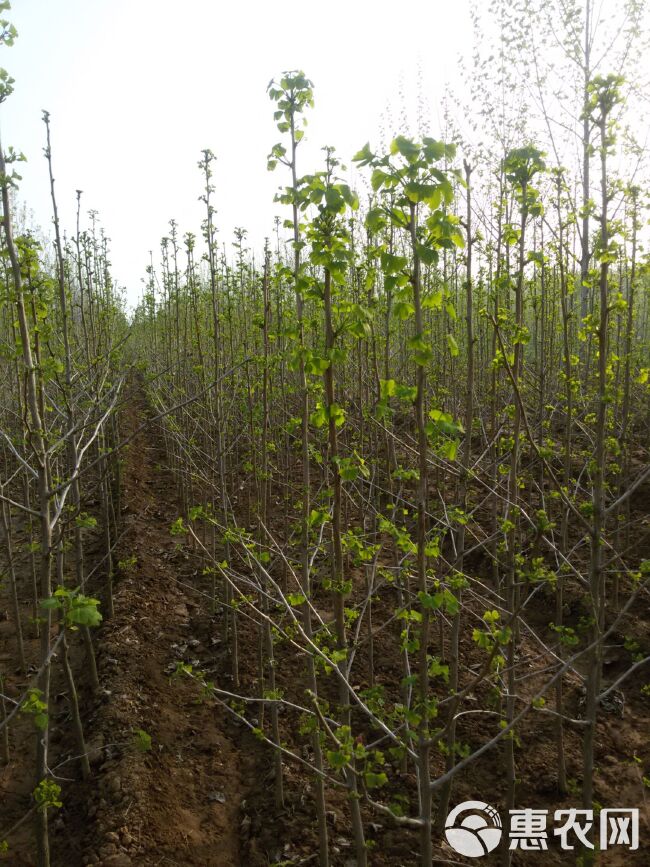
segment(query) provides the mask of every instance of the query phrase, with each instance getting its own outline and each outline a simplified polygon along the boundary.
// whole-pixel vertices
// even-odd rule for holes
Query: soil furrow
[[[115,615],[100,631],[99,662],[103,690],[101,707],[92,722],[90,742],[100,771],[89,814],[92,821],[87,830],[84,863],[107,865],[241,865],[239,831],[242,790],[239,753],[228,735],[220,712],[197,701],[198,690],[192,681],[170,676],[176,661],[204,648],[192,636],[192,608],[178,582],[184,582],[195,570],[187,555],[178,552],[169,527],[178,514],[173,482],[155,429],[146,428],[129,444],[125,458],[124,512],[125,532],[120,552],[123,575],[116,584]],[[139,425],[148,410],[141,392],[136,389],[125,416],[126,434]]]

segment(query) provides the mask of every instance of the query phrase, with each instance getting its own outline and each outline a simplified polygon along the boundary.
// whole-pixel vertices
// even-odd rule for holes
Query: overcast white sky
[[[331,143],[345,162],[368,140],[378,141],[382,113],[390,102],[396,120],[401,113],[400,84],[407,94],[407,108],[413,121],[419,66],[433,134],[438,132],[439,104],[446,80],[455,78],[458,53],[471,43],[467,0],[411,0],[407,5],[371,0],[281,2],[198,0],[14,0],[9,16],[20,34],[13,48],[3,50],[0,62],[16,80],[15,93],[1,108],[2,141],[27,154],[20,194],[41,226],[49,228],[50,210],[41,109],[51,113],[57,197],[65,228],[74,231],[76,189],[83,189],[83,212],[95,208],[112,242],[113,274],[135,302],[151,248],[156,257],[170,218],[178,220],[180,231],[199,234],[203,206],[198,202],[201,180],[197,165],[201,149],[209,146],[218,157],[214,178],[219,240],[230,245],[235,225],[248,228],[251,247],[258,248],[273,230],[273,217],[285,209],[273,203],[274,191],[286,178],[280,167],[273,174],[266,171],[266,154],[281,137],[275,127],[266,88],[270,79],[287,69],[302,68],[315,83],[315,101],[299,168],[300,173],[319,169],[320,147]]]

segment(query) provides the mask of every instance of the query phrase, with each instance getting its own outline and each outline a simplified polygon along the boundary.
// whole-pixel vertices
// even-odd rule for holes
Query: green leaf
[[[394,305],[393,310],[395,316],[401,321],[406,321],[414,314],[415,310],[414,306],[410,303],[405,301],[399,301]]]
[[[458,356],[459,350],[457,343],[455,339],[452,334],[447,334],[447,342],[450,353],[453,357]]]
[[[325,192],[325,198],[328,210],[335,213],[340,213],[345,207],[345,202],[340,192],[334,187],[328,187]]]
[[[327,414],[326,409],[322,405],[318,405],[317,409],[311,414],[310,419],[310,423],[319,428],[323,427],[327,421]]]
[[[366,225],[369,231],[374,232],[380,231],[384,226],[386,221],[384,211],[380,208],[371,208],[366,217]]]
[[[443,293],[441,289],[424,296],[422,300],[422,309],[428,309],[441,310],[443,299]]]
[[[53,597],[49,597],[51,598],[41,600],[39,604],[41,608],[48,610],[53,610],[62,608],[62,603],[60,599]]]
[[[142,729],[136,729],[133,738],[133,745],[136,750],[143,753],[150,751],[152,747],[152,738],[147,732]]]
[[[456,311],[454,306],[451,302],[447,302],[445,306],[445,311],[446,309],[447,314],[452,321],[457,321],[457,316]]]
[[[364,775],[365,783],[368,788],[376,788],[385,785],[388,781],[386,773],[382,772],[377,773],[375,772],[366,772]]]
[[[291,593],[286,595],[287,600],[292,607],[296,607],[302,605],[306,600],[305,594],[300,593]]]
[[[426,265],[435,265],[438,261],[438,251],[420,243],[416,243],[416,250],[421,261]]]
[[[376,192],[392,180],[390,175],[381,169],[377,168],[372,172],[371,179],[372,190]]]
[[[390,148],[390,152],[394,155],[398,153],[406,158],[409,163],[413,163],[417,160],[420,153],[420,146],[413,141],[403,136],[399,135],[391,143]]]
[[[347,758],[343,751],[336,751],[328,750],[326,754],[329,765],[334,769],[340,769],[344,767],[347,762]]]
[[[34,799],[40,811],[45,811],[52,807],[59,808],[63,805],[60,799],[61,787],[52,780],[48,778],[44,778],[38,784],[33,792]]]
[[[396,387],[396,395],[398,399],[410,402],[414,402],[417,396],[417,386],[413,386],[399,385],[399,383]]]
[[[327,520],[328,516],[328,512],[322,509],[318,510],[316,509],[312,509],[309,516],[308,523],[310,527],[320,526]]]
[[[68,618],[69,622],[85,626],[94,627],[99,625],[102,620],[102,616],[95,605],[91,604],[80,604],[72,607],[68,614]],[[90,600],[98,603],[96,600]]]
[[[433,358],[433,351],[429,343],[420,335],[417,335],[409,340],[408,339],[407,345],[414,353],[413,357],[416,363],[420,366],[424,366],[430,363]]]
[[[448,460],[453,461],[456,459],[459,444],[459,440],[448,440],[443,446],[442,451],[444,455]]]
[[[312,355],[305,363],[305,368],[306,372],[312,375],[322,376],[329,367],[331,363],[329,359]]]
[[[438,610],[440,607],[442,599],[440,594],[436,594],[432,595],[424,592],[425,591],[418,591],[418,598],[423,608],[431,610]]]
[[[362,166],[368,165],[370,163],[375,159],[375,156],[371,150],[369,143],[366,143],[363,148],[356,153],[353,157],[353,161],[358,162]]]
[[[406,267],[408,261],[406,257],[395,255],[385,251],[380,254],[381,269],[388,274],[396,274]]]
[[[423,143],[424,147],[423,151],[424,155],[429,162],[437,161],[443,158],[446,154],[452,159],[455,151],[455,146],[451,145],[445,145],[445,143],[435,140],[429,137],[423,137]]]
[[[329,408],[329,416],[330,420],[333,420],[336,427],[341,427],[345,420],[345,413],[342,407],[335,403],[332,403]]]
[[[170,532],[171,535],[182,535],[188,532],[182,517],[180,517],[171,525]]]

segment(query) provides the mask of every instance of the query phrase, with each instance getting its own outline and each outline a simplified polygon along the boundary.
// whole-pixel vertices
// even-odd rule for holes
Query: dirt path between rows
[[[125,453],[123,501],[123,537],[120,544],[120,557],[136,558],[115,587],[115,617],[100,630],[98,657],[103,691],[101,704],[90,723],[88,737],[97,770],[85,832],[83,864],[121,867],[132,865],[237,865],[248,863],[240,845],[241,804],[245,791],[242,781],[252,759],[242,756],[228,733],[223,713],[208,704],[197,702],[198,689],[190,679],[169,677],[175,661],[193,653],[204,657],[210,649],[193,636],[192,621],[195,611],[186,588],[197,566],[178,549],[169,527],[179,515],[174,485],[156,429],[148,426],[134,438]],[[129,434],[137,428],[148,412],[142,391],[134,383],[132,399],[124,415],[124,433]],[[152,748],[142,751],[137,746],[145,746],[149,735]]]

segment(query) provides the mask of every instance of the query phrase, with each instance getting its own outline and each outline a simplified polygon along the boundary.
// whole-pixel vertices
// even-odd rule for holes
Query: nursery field
[[[184,228],[173,219],[149,263],[139,302],[129,305],[112,272],[110,240],[77,190],[75,226],[61,225],[54,118],[43,112],[43,142],[51,192],[52,234],[34,231],[20,203],[20,143],[0,145],[0,862],[12,865],[216,865],[352,867],[479,863],[507,865],[647,865],[650,861],[650,294],[646,9],[642,3],[611,4],[607,17],[592,1],[513,4],[494,0],[488,38],[475,11],[476,47],[463,98],[449,94],[436,136],[395,125],[345,157],[328,144],[315,165],[303,159],[307,120],[318,108],[318,87],[303,70],[280,71],[268,86],[268,140],[259,151],[279,180],[278,216],[261,250],[238,228],[232,242],[219,235],[218,148],[197,150],[196,189],[204,213],[200,225]],[[0,1],[2,62],[10,67],[15,32],[8,3]],[[9,70],[0,70],[0,103],[17,97]],[[253,212],[257,202],[240,165],[242,193]]]

